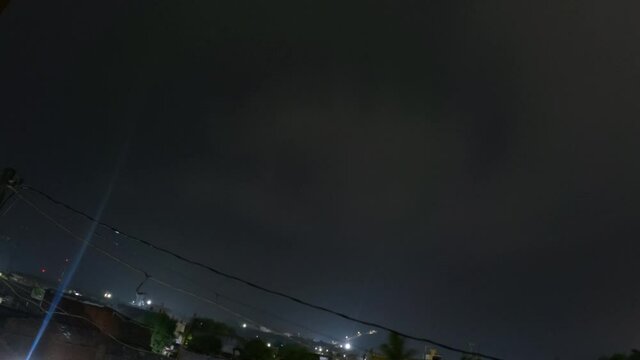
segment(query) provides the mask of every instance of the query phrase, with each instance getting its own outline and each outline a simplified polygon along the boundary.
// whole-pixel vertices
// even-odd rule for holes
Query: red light
[[[45,268],[41,268],[41,273],[45,273],[46,271],[46,269]]]

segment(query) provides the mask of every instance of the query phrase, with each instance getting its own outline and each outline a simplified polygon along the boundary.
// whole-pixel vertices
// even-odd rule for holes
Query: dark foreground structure
[[[31,359],[36,360],[157,360],[165,358],[151,353],[148,349],[149,334],[147,330],[134,324],[127,324],[115,314],[109,314],[112,309],[83,304],[74,310],[73,314],[81,317],[62,315],[55,315],[51,321],[40,341]],[[44,316],[0,306],[0,359],[12,360],[17,359],[25,359],[42,322]]]

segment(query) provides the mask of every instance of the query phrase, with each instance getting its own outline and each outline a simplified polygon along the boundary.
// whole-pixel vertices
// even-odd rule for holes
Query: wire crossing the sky
[[[218,297],[223,298],[243,306],[248,307],[295,326],[337,342],[338,340],[331,336],[284,318],[271,312],[239,301],[222,294],[216,291],[216,299],[213,300],[172,284],[166,281],[161,280],[155,276],[151,276],[148,272],[141,268],[119,258],[111,253],[76,234],[72,230],[55,219],[34,203],[26,198],[18,192],[11,193],[17,197],[32,208],[46,219],[53,223],[57,227],[65,232],[73,239],[82,243],[86,243],[91,249],[144,276],[144,279],[136,289],[137,294],[141,286],[147,281],[154,282],[169,289],[182,293],[204,302],[212,305],[238,318],[259,328],[263,328],[268,329],[268,332],[283,336],[289,337],[286,332],[277,331],[270,327],[265,326],[259,322],[250,318],[223,305],[218,302]],[[105,236],[95,231],[94,236],[105,239]],[[292,337],[294,341],[299,342],[299,341]]]
[[[472,352],[434,340],[401,332],[387,326],[354,317],[350,315],[315,304],[277,290],[274,290],[225,272],[198,261],[190,259],[166,248],[154,244],[146,240],[123,231],[111,225],[98,220],[87,213],[76,208],[55,198],[43,191],[28,185],[20,185],[20,189],[22,189],[34,192],[44,197],[50,201],[71,211],[93,222],[102,227],[110,230],[117,234],[145,245],[153,249],[171,256],[182,261],[209,271],[215,274],[238,282],[255,289],[280,297],[284,298],[307,307],[315,309],[351,321],[397,334],[408,339],[426,343],[448,350],[459,353],[494,360],[504,360],[494,356],[476,352]],[[17,191],[17,189],[10,187],[13,191]]]
[[[207,303],[211,304],[232,315],[238,318],[260,327],[267,327],[256,321],[251,319],[220,304],[218,302],[185,289],[169,283],[149,274],[145,270],[140,267],[123,260],[104,249],[79,236],[66,226],[62,224],[32,202],[20,194],[16,193],[17,197],[59,228],[65,232],[73,239],[86,245],[90,248],[126,267],[144,276],[144,279],[136,289],[136,294],[145,281],[151,281],[175,291],[188,295]],[[98,237],[104,238],[104,236],[97,233],[93,234]],[[279,332],[274,332],[273,329],[268,329],[272,332],[279,334],[284,334]]]

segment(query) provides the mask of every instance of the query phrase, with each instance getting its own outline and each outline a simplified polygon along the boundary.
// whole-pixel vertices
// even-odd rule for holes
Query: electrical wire
[[[256,312],[264,314],[274,319],[306,331],[311,334],[319,335],[335,343],[336,344],[343,341],[336,338],[331,335],[313,329],[305,325],[301,324],[270,311],[254,305],[249,304],[223,294],[216,290],[215,293],[215,298],[214,302],[218,305],[220,305],[219,298],[252,310]],[[196,286],[202,286],[195,283],[174,269],[167,268],[160,265],[162,267],[167,271],[171,272],[175,275],[181,277],[182,281],[190,283]],[[95,236],[107,241],[110,241],[106,236],[96,231]],[[365,352],[367,350],[359,347],[352,344],[352,348]],[[138,289],[145,283],[147,278],[145,278],[138,287]],[[243,315],[237,314],[238,317],[246,321],[246,318],[243,319]],[[287,336],[286,333],[280,333],[279,335]],[[169,287],[171,285],[168,284],[163,286]],[[154,278],[149,281],[156,281]],[[249,322],[254,323],[251,319]],[[207,299],[207,303],[211,299]]]
[[[285,333],[275,331],[261,324],[260,323],[226,307],[211,299],[207,298],[185,289],[176,286],[150,275],[144,270],[125,261],[79,236],[70,229],[56,220],[35,204],[20,194],[16,193],[17,197],[35,210],[40,214],[59,228],[64,231],[75,240],[87,244],[91,249],[95,250],[122,265],[145,276],[143,281],[136,289],[137,292],[145,281],[151,281],[170,289],[190,296],[207,303],[211,304],[232,315],[254,325],[260,329],[267,329],[271,333],[279,335],[286,336]]]
[[[14,194],[12,191],[4,200],[0,201],[0,209],[7,203],[8,203],[10,199],[14,196]],[[8,189],[8,186],[7,187]]]
[[[45,192],[28,185],[21,185],[20,188],[34,192],[44,197],[50,201],[71,211],[117,234],[145,245],[155,250],[169,255],[179,260],[204,269],[218,275],[238,282],[255,289],[280,297],[284,298],[304,306],[318,310],[344,319],[390,332],[409,339],[433,345],[444,349],[462,354],[469,355],[494,360],[504,360],[498,357],[486,354],[476,352],[472,352],[431,339],[409,334],[378,323],[357,318],[339,311],[333,310],[324,306],[315,304],[277,290],[271,289],[235,275],[224,272],[218,269],[198,261],[190,259],[173,251],[123,231],[111,225],[96,219],[87,213],[77,209],[68,204],[56,199]],[[15,187],[9,186],[15,192]]]
[[[217,290],[215,290],[215,303],[219,304],[219,299],[223,299],[231,303],[233,303],[262,314],[292,326],[306,331],[310,334],[318,335],[331,341],[335,344],[345,341],[343,339],[338,339],[331,335],[311,328],[305,325],[284,317],[271,311],[239,300],[221,293]],[[190,279],[174,269],[166,267],[162,265],[158,265],[166,271],[168,271],[181,278],[183,282],[189,283],[195,286],[201,287],[203,285],[197,284]],[[98,232],[97,231],[94,235],[106,241],[111,241],[108,237]],[[352,344],[351,346],[355,349],[367,351]],[[142,285],[147,280],[143,280],[140,285]]]
[[[14,196],[16,194],[12,192],[0,205],[0,210],[2,210],[0,214],[0,218],[6,215],[12,208],[15,204],[16,202],[15,198],[10,204],[10,199],[11,201]],[[3,206],[4,208],[6,204],[6,208],[3,210]]]

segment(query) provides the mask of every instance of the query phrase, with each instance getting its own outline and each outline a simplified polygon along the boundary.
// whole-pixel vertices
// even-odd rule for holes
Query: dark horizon
[[[12,1],[0,16],[0,167],[14,167],[26,183],[95,216],[104,201],[103,221],[183,255],[260,284],[351,315],[463,348],[472,342],[480,352],[517,360],[592,358],[640,347],[637,268],[640,203],[639,126],[640,27],[637,20],[638,2],[555,4],[396,2],[285,2],[89,2]],[[156,275],[210,298],[227,296],[251,306],[220,300],[226,306],[279,330],[314,334],[252,308],[257,306],[318,332],[341,338],[367,328],[270,296],[194,268],[98,228],[92,242]],[[13,270],[36,274],[44,267],[53,279],[78,252],[79,244],[20,201],[0,218],[0,247]],[[108,289],[121,299],[133,298],[141,276],[88,249],[70,286],[98,293]],[[237,323],[241,321],[203,302],[150,283],[144,289],[183,317],[197,313]],[[33,194],[24,195],[82,236],[91,224]],[[383,334],[357,340],[366,348],[386,341]],[[423,344],[409,343],[422,352]]]

